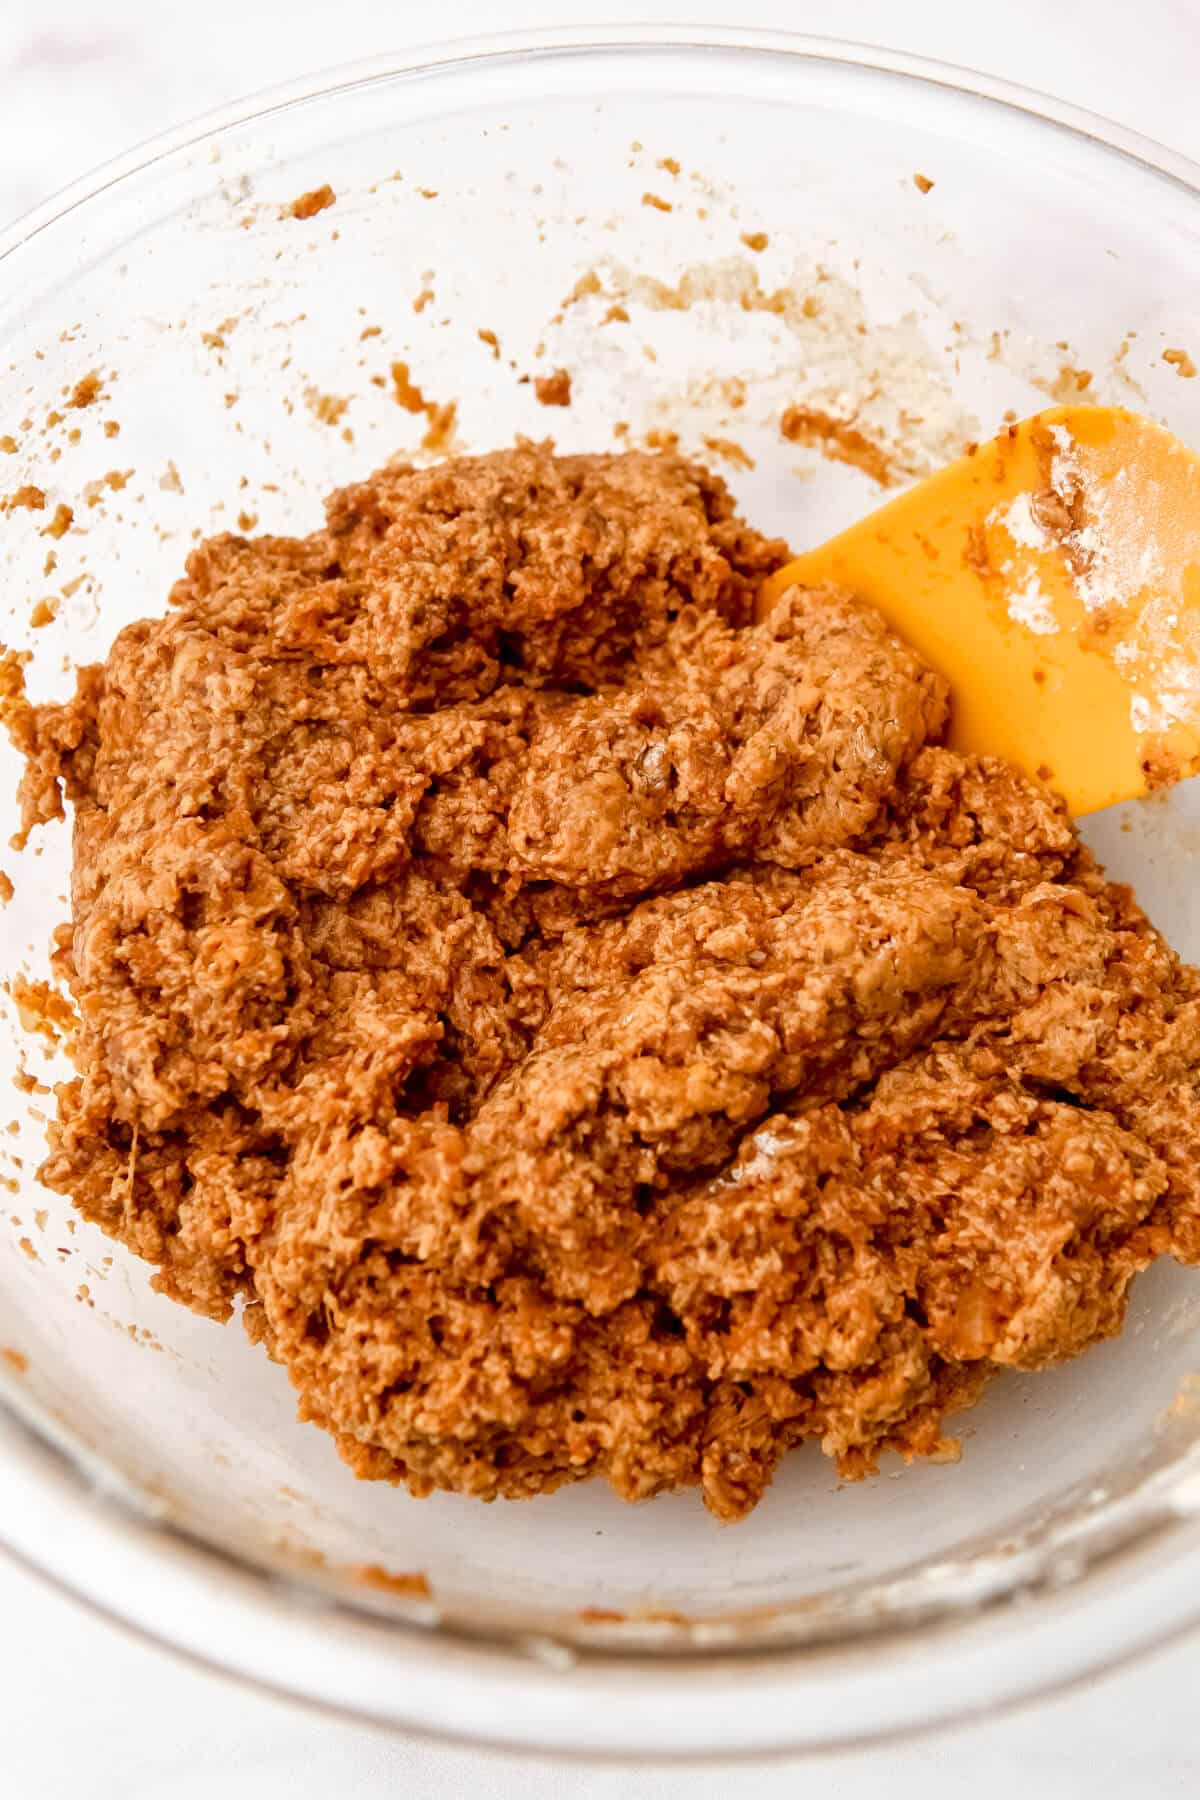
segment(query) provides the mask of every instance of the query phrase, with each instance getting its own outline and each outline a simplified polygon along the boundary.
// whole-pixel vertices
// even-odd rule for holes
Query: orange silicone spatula
[[[876,604],[896,630],[948,678],[953,692],[949,742],[961,750],[1001,754],[1054,786],[1080,816],[1200,770],[1200,458],[1162,427],[1121,408],[1065,405],[1020,422],[769,577],[761,592],[765,612],[789,586],[835,582]]]

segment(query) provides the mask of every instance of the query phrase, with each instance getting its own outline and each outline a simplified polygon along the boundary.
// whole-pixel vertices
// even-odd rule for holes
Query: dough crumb
[[[95,402],[102,390],[103,384],[97,371],[92,371],[79,380],[71,391],[66,403],[68,407],[75,409],[87,408]]]
[[[392,1572],[378,1564],[358,1565],[353,1572],[354,1577],[361,1585],[377,1590],[408,1598],[428,1599],[432,1597],[432,1588],[426,1575],[422,1572]]]
[[[349,397],[323,393],[312,384],[304,389],[304,400],[308,409],[320,423],[333,426],[339,424],[351,402]]]
[[[539,403],[545,406],[565,407],[571,405],[572,385],[570,373],[565,368],[558,368],[549,374],[536,376],[534,384],[536,397]]]
[[[32,484],[24,484],[0,501],[0,508],[7,513],[22,509],[34,511],[45,510],[46,498],[44,490]]]
[[[704,446],[710,453],[731,466],[745,470],[754,470],[755,460],[742,446],[732,439],[716,436],[705,436],[703,440]]]
[[[858,468],[881,487],[897,486],[904,480],[906,471],[898,467],[883,445],[874,440],[851,420],[843,419],[816,408],[797,405],[785,409],[780,422],[781,435],[788,441],[817,449],[826,459]]]
[[[303,193],[295,199],[285,208],[282,216],[289,216],[298,220],[308,220],[335,204],[336,195],[330,184],[326,183]]]

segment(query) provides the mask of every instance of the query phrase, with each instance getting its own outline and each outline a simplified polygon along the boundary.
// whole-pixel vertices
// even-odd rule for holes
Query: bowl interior
[[[0,289],[0,485],[44,489],[47,509],[0,516],[6,561],[4,640],[29,653],[33,694],[64,693],[70,665],[101,656],[122,623],[160,608],[193,538],[217,529],[307,530],[324,494],[396,454],[497,447],[523,432],[573,450],[672,440],[721,467],[749,517],[803,547],[881,498],[869,472],[781,435],[786,408],[852,423],[901,481],[1055,397],[1127,402],[1200,444],[1200,389],[1161,353],[1197,345],[1198,202],[1187,188],[1096,142],[956,88],[818,57],[673,49],[503,57],[369,79],[266,113],[155,160],[10,250]],[[1151,1470],[1186,1454],[1196,1428],[1176,1402],[1200,1357],[1200,1281],[1168,1266],[1141,1281],[1124,1338],[1053,1374],[999,1380],[965,1426],[960,1466],[889,1466],[879,1480],[844,1489],[816,1451],[795,1455],[748,1523],[722,1530],[688,1494],[630,1510],[594,1484],[521,1506],[429,1499],[354,1481],[320,1432],[295,1424],[289,1382],[240,1333],[188,1315],[150,1291],[147,1271],[35,1182],[51,1082],[67,1069],[60,1051],[23,1029],[11,995],[0,1034],[4,1075],[35,1075],[34,1092],[11,1091],[0,1256],[0,1368],[9,1390],[189,1531],[260,1564],[287,1563],[326,1587],[404,1614],[410,1603],[362,1589],[362,1565],[426,1575],[441,1615],[483,1630],[699,1648],[729,1626],[746,1646],[830,1631],[953,1588],[1023,1543],[1056,1542],[1125,1500]],[[1200,958],[1200,807],[1194,785],[1090,821],[1087,835],[1183,953]],[[56,829],[2,862],[17,890],[2,920],[8,976],[45,977],[49,934],[66,913],[68,834]],[[532,378],[561,367],[571,374],[571,405],[543,407]],[[398,406],[393,365],[403,362],[426,410]],[[17,761],[0,750],[0,803],[11,817]],[[291,203],[327,183],[337,202],[304,218]],[[68,406],[75,384],[95,371],[102,385],[93,405]],[[60,501],[75,515],[63,536],[46,535]]]

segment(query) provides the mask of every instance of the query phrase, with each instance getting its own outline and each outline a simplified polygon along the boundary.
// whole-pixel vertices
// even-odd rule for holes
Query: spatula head
[[[873,602],[899,632],[950,680],[953,698],[949,742],[959,750],[1001,754],[1057,789],[1078,816],[1200,771],[1200,458],[1163,428],[1124,409],[1069,405],[1041,412],[1007,430],[770,577],[761,592],[764,611],[791,585],[837,583]]]

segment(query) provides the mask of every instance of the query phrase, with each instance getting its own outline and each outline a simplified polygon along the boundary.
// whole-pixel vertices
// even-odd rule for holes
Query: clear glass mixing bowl
[[[425,436],[477,450],[528,432],[580,449],[668,434],[722,464],[751,518],[804,545],[875,501],[869,476],[779,432],[784,409],[851,423],[906,477],[1058,392],[1127,401],[1200,443],[1200,390],[1162,350],[1199,350],[1200,170],[1105,123],[979,77],[889,54],[798,38],[580,32],[441,50],[326,76],[159,141],[58,199],[6,235],[0,272],[0,487],[40,486],[47,506],[0,515],[6,565],[4,638],[29,652],[32,692],[62,693],[70,664],[101,655],[120,624],[160,605],[193,536],[216,528],[307,529],[325,492]],[[35,1183],[48,1095],[12,1091],[0,1252],[0,1531],[14,1551],[99,1607],[187,1653],[315,1702],[451,1736],[589,1752],[741,1753],[861,1739],[1012,1701],[1159,1642],[1200,1613],[1200,1415],[1188,1383],[1200,1366],[1200,1277],[1164,1266],[1140,1282],[1125,1337],[1060,1372],[999,1380],[967,1424],[960,1466],[889,1467],[879,1479],[844,1490],[816,1451],[795,1455],[749,1522],[722,1530],[689,1494],[627,1509],[598,1484],[494,1508],[355,1483],[320,1432],[295,1424],[288,1380],[245,1340],[157,1297],[140,1266]],[[1088,835],[1185,953],[1200,955],[1195,788],[1090,821]],[[7,975],[44,976],[50,931],[65,914],[68,836],[59,829],[4,863],[17,886],[3,923]],[[48,1082],[66,1066],[20,1027],[17,985],[0,1037],[6,1064]],[[569,369],[573,404],[545,409],[529,376]],[[432,410],[398,409],[390,365],[401,360]],[[289,203],[328,182],[337,204],[304,219]],[[75,383],[95,371],[103,384],[94,405],[68,407]],[[9,812],[18,763],[5,749],[0,785]],[[70,529],[45,536],[60,503],[74,508]]]

